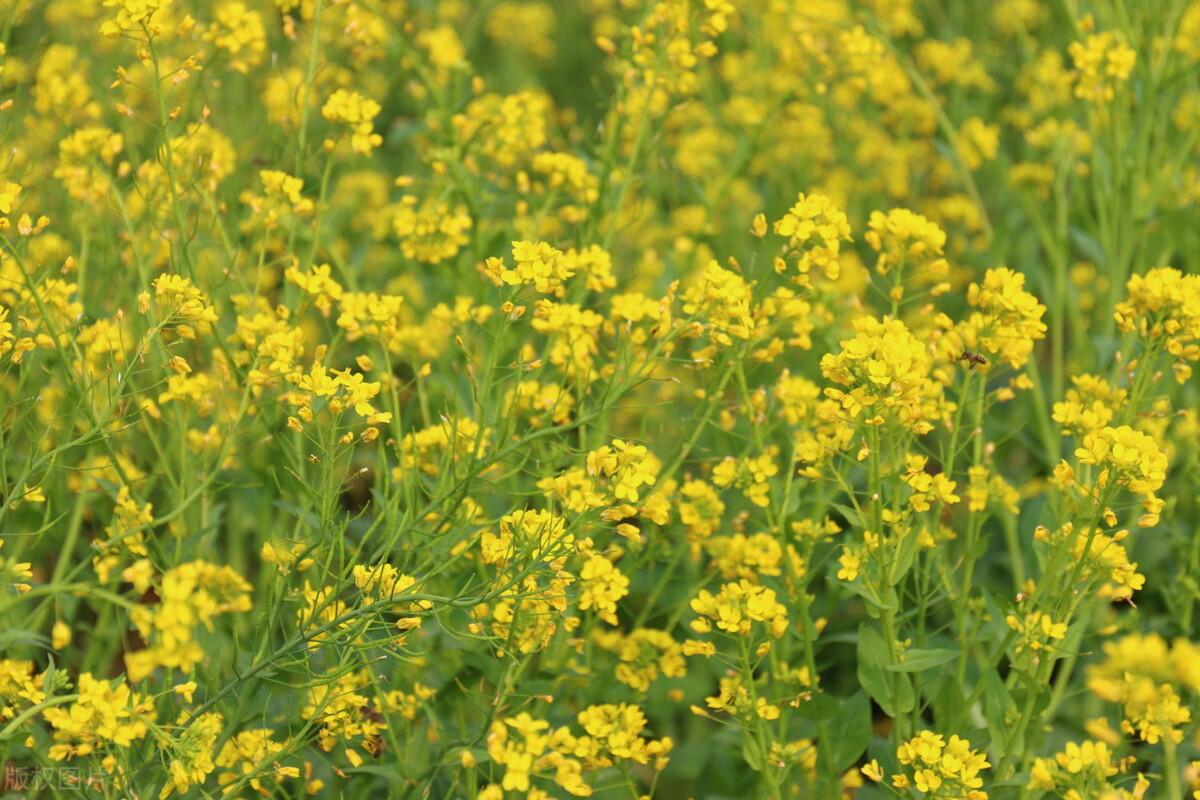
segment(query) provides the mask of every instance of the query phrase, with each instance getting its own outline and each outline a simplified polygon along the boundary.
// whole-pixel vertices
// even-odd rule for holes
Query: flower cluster
[[[1158,442],[1152,437],[1128,426],[1113,427],[1107,426],[1084,436],[1082,444],[1075,453],[1079,463],[1094,466],[1098,471],[1095,484],[1102,490],[1110,484],[1119,486],[1151,500],[1166,479],[1167,458]]]
[[[991,766],[984,754],[971,749],[970,742],[954,734],[947,741],[942,735],[926,730],[899,746],[895,754],[899,762],[906,769],[891,776],[891,784],[900,789],[914,788],[924,796],[951,798],[962,800],[986,800],[988,793],[980,789],[983,785],[982,772]],[[869,779],[882,782],[886,776],[878,762],[873,760],[861,770]]]
[[[902,208],[885,213],[877,211],[872,212],[868,222],[868,230],[863,239],[878,253],[875,268],[879,274],[886,275],[893,270],[909,269],[926,280],[944,277],[950,269],[943,255],[947,235],[940,227],[923,216]]]
[[[1121,331],[1135,333],[1147,344],[1160,347],[1176,359],[1175,374],[1179,382],[1185,382],[1191,375],[1190,362],[1200,361],[1200,276],[1186,275],[1176,269],[1164,267],[1150,270],[1143,275],[1132,275],[1127,284],[1127,298],[1114,307],[1114,317]]]
[[[353,151],[360,154],[369,155],[373,149],[382,145],[382,136],[374,132],[372,120],[379,114],[381,109],[378,103],[353,91],[339,89],[331,95],[322,108],[322,116],[329,121],[345,126],[350,131],[350,144]]]
[[[1036,341],[1044,338],[1047,328],[1042,318],[1046,310],[1034,295],[1025,289],[1025,276],[1008,268],[997,268],[987,270],[982,283],[972,283],[968,289],[968,301],[973,309],[972,313],[955,327],[951,338],[957,351],[954,356],[966,351],[981,351],[992,359],[1004,362],[1014,369],[1021,369],[1029,359]]]
[[[1095,103],[1103,103],[1113,100],[1117,88],[1128,79],[1136,63],[1137,53],[1117,35],[1109,31],[1091,34],[1081,42],[1073,42],[1068,49],[1075,68],[1073,76],[1075,96]]]
[[[775,591],[743,579],[737,582],[724,584],[715,595],[704,589],[691,602],[691,608],[699,617],[690,624],[693,631],[702,634],[711,632],[714,626],[720,631],[737,636],[747,636],[751,634],[755,623],[761,624],[766,632],[775,638],[781,637],[788,627],[787,609],[778,601]]]
[[[765,798],[1181,797],[1200,788],[1197,509],[1200,435],[1193,371],[1200,358],[1200,265],[1193,221],[1200,198],[1200,0],[1161,3],[893,0],[734,3],[729,0],[410,2],[354,0],[47,0],[5,3],[0,53],[0,612],[0,758],[9,790],[30,770],[54,769],[55,792],[127,797],[294,796]]]
[[[156,590],[161,599],[155,607],[139,606],[132,615],[132,621],[149,647],[126,655],[127,672],[132,680],[140,680],[159,667],[178,669],[185,674],[191,673],[194,667],[203,660],[203,650],[195,637],[198,626],[211,627],[215,617],[223,613],[249,611],[252,607],[249,595],[250,585],[229,567],[198,561],[181,565],[165,572],[157,583]],[[147,589],[153,579],[146,574],[150,567],[146,561],[139,561],[125,571],[126,579]]]
[[[1144,796],[1150,782],[1139,775],[1133,789],[1118,788],[1110,779],[1121,774],[1126,768],[1125,762],[1114,759],[1113,754],[1104,742],[1088,740],[1081,743],[1068,742],[1064,749],[1050,758],[1036,758],[1030,771],[1030,788],[1049,791],[1064,797],[1104,797],[1122,800]]]
[[[577,721],[585,733],[576,737],[567,726],[555,728],[525,712],[493,723],[487,737],[487,753],[495,763],[503,767],[503,777],[499,784],[491,784],[480,793],[480,797],[497,800],[509,791],[530,792],[535,779],[545,779],[574,796],[591,796],[593,789],[584,779],[584,772],[601,769],[623,762],[652,766],[657,772],[665,767],[673,744],[669,738],[650,740],[641,735],[646,726],[646,719],[638,708],[622,704],[591,706],[578,713]]]
[[[54,743],[49,750],[50,757],[56,761],[85,756],[111,748],[123,748],[147,736],[156,717],[153,700],[137,693],[124,681],[111,682],[97,679],[90,673],[84,672],[78,678],[78,698],[67,707],[47,708],[42,714],[53,730]]]
[[[889,421],[894,421],[919,433],[928,433],[933,426],[929,418],[937,415],[941,386],[929,378],[933,360],[928,347],[920,342],[900,319],[863,317],[854,322],[854,337],[841,341],[839,352],[826,354],[820,361],[821,374],[840,388],[830,387],[825,390],[826,396],[838,402],[847,415],[868,425],[881,425]]]
[[[808,274],[815,268],[831,281],[838,278],[840,271],[839,257],[842,243],[850,241],[851,230],[845,213],[824,195],[800,193],[795,204],[779,219],[774,222],[774,233],[787,239],[785,257],[776,262],[777,271],[785,271],[789,260],[794,261],[798,274],[797,279],[802,284],[806,282]]]

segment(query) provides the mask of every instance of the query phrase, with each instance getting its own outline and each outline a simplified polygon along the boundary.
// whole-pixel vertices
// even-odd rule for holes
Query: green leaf
[[[958,651],[949,649],[926,649],[912,648],[906,652],[904,664],[887,664],[886,669],[893,672],[911,673],[919,672],[948,663],[957,659],[960,655]]]
[[[986,685],[983,695],[984,714],[992,741],[992,747],[999,758],[1008,755],[1008,741],[1009,727],[1004,723],[1011,711],[1015,715],[1015,707],[1007,687],[995,669],[987,669],[982,677]],[[1021,743],[1017,742],[1012,752],[1020,752]]]
[[[910,532],[901,539],[894,573],[892,581],[896,585],[904,578],[911,568],[919,551],[920,536],[916,530]]]
[[[864,623],[859,626],[857,649],[857,675],[859,683],[872,699],[876,701],[889,716],[894,716],[889,678],[886,672],[886,668],[889,658],[883,638],[873,627]]]
[[[830,503],[834,508],[839,511],[852,528],[864,528],[865,526],[861,517],[857,511],[851,507],[837,503]]]
[[[864,692],[860,691],[838,704],[838,714],[832,719],[827,732],[831,741],[828,755],[830,770],[840,773],[856,762],[865,751],[870,741],[872,733],[872,724],[869,700]]]
[[[874,619],[879,619],[884,608],[895,611],[898,607],[886,606],[884,599],[880,598],[873,588],[863,581],[856,581],[848,583],[837,582],[836,585],[843,587],[864,600],[868,614]]]
[[[755,771],[761,772],[763,767],[763,758],[757,743],[749,734],[743,735],[742,753],[744,761]]]
[[[889,649],[881,633],[872,626],[865,623],[859,627],[857,675],[860,684],[888,715],[894,717],[911,711],[915,706],[915,697],[911,682],[906,675],[888,670],[891,660]]]
[[[896,681],[896,707],[899,714],[906,714],[912,712],[916,706],[916,698],[912,683],[907,676],[901,673],[896,676],[900,679]]]
[[[931,687],[926,683],[926,695],[930,700],[937,729],[958,730],[962,725],[968,710],[965,706],[965,699],[962,687],[955,675],[944,673],[933,679],[933,685],[937,689],[931,693]]]
[[[823,692],[816,692],[809,701],[802,704],[799,711],[800,715],[804,718],[819,722],[836,718],[840,712],[840,705],[835,698]]]
[[[14,628],[8,628],[0,633],[0,652],[4,652],[11,648],[16,648],[22,646],[30,646],[50,650],[50,639],[44,635],[30,630]]]

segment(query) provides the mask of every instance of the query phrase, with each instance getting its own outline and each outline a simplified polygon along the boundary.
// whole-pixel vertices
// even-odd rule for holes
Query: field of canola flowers
[[[1200,3],[1195,0],[578,0],[6,0],[0,7],[0,787],[5,797],[202,798],[962,798],[1200,798],[1200,516],[1200,413],[1193,367],[1200,353]]]

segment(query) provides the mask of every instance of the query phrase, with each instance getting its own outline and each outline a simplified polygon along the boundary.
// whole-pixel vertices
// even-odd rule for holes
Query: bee
[[[986,358],[980,354],[964,350],[957,360],[967,362],[972,371],[976,366],[985,366],[989,363]]]
[[[364,736],[363,747],[368,753],[375,757],[381,756],[384,749],[383,737],[377,733]],[[361,705],[358,710],[363,719],[370,723],[383,727],[385,722],[385,717],[369,705]]]
[[[373,736],[364,737],[363,746],[364,750],[374,757],[378,758],[383,754],[384,748],[383,738],[377,734]]]
[[[359,712],[365,720],[369,721],[376,724],[383,724],[385,721],[385,717],[369,705],[364,705],[359,708]]]

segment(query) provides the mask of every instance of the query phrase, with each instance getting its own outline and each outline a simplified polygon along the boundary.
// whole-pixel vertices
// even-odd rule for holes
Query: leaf
[[[1082,229],[1072,226],[1070,230],[1070,237],[1075,247],[1091,261],[1097,264],[1103,264],[1107,262],[1105,251],[1096,240]]]
[[[830,504],[842,515],[852,528],[861,528],[865,527],[861,517],[855,509],[845,505],[837,503]]]
[[[30,646],[50,650],[50,639],[44,635],[30,630],[14,628],[8,628],[0,633],[0,652],[5,652],[12,648],[23,646]]]
[[[762,755],[756,741],[749,734],[743,735],[742,753],[744,761],[754,770],[758,772],[762,772],[763,764]]]
[[[1008,756],[1007,739],[1009,728],[1004,723],[1010,710],[1015,711],[1011,697],[1005,684],[995,669],[987,669],[982,677],[986,685],[983,694],[984,716],[987,722],[992,741],[992,746],[998,757]],[[1020,752],[1021,743],[1016,743],[1013,752]]]
[[[831,721],[827,731],[830,741],[828,757],[832,771],[840,773],[856,762],[865,751],[872,735],[872,724],[869,700],[864,692],[860,691],[838,704],[838,713]]]
[[[895,675],[889,673],[887,668],[892,658],[888,651],[888,646],[880,632],[876,631],[874,626],[864,623],[858,626],[858,682],[890,718],[896,716],[896,707],[894,686],[896,681]]]
[[[898,606],[885,606],[885,601],[877,594],[873,588],[863,581],[855,581],[848,583],[837,583],[836,585],[844,587],[864,600],[869,615],[874,619],[879,619],[884,608],[894,611],[898,610]]]
[[[937,729],[956,730],[960,728],[969,710],[965,706],[963,689],[955,675],[945,673],[934,679],[936,690],[932,695],[927,687],[926,695],[930,700]]]
[[[896,559],[893,583],[898,584],[911,568],[919,551],[920,537],[916,531],[910,531],[906,536],[902,537]]]
[[[840,712],[840,705],[835,698],[823,692],[816,692],[811,699],[800,706],[800,716],[819,722],[836,718]]]
[[[896,683],[896,707],[899,714],[906,714],[912,712],[916,705],[916,698],[912,683],[906,675],[902,674],[897,674],[898,679]]]
[[[893,672],[911,673],[919,672],[951,662],[959,657],[959,651],[948,649],[922,649],[914,648],[906,651],[904,664],[887,664],[886,669]]]

